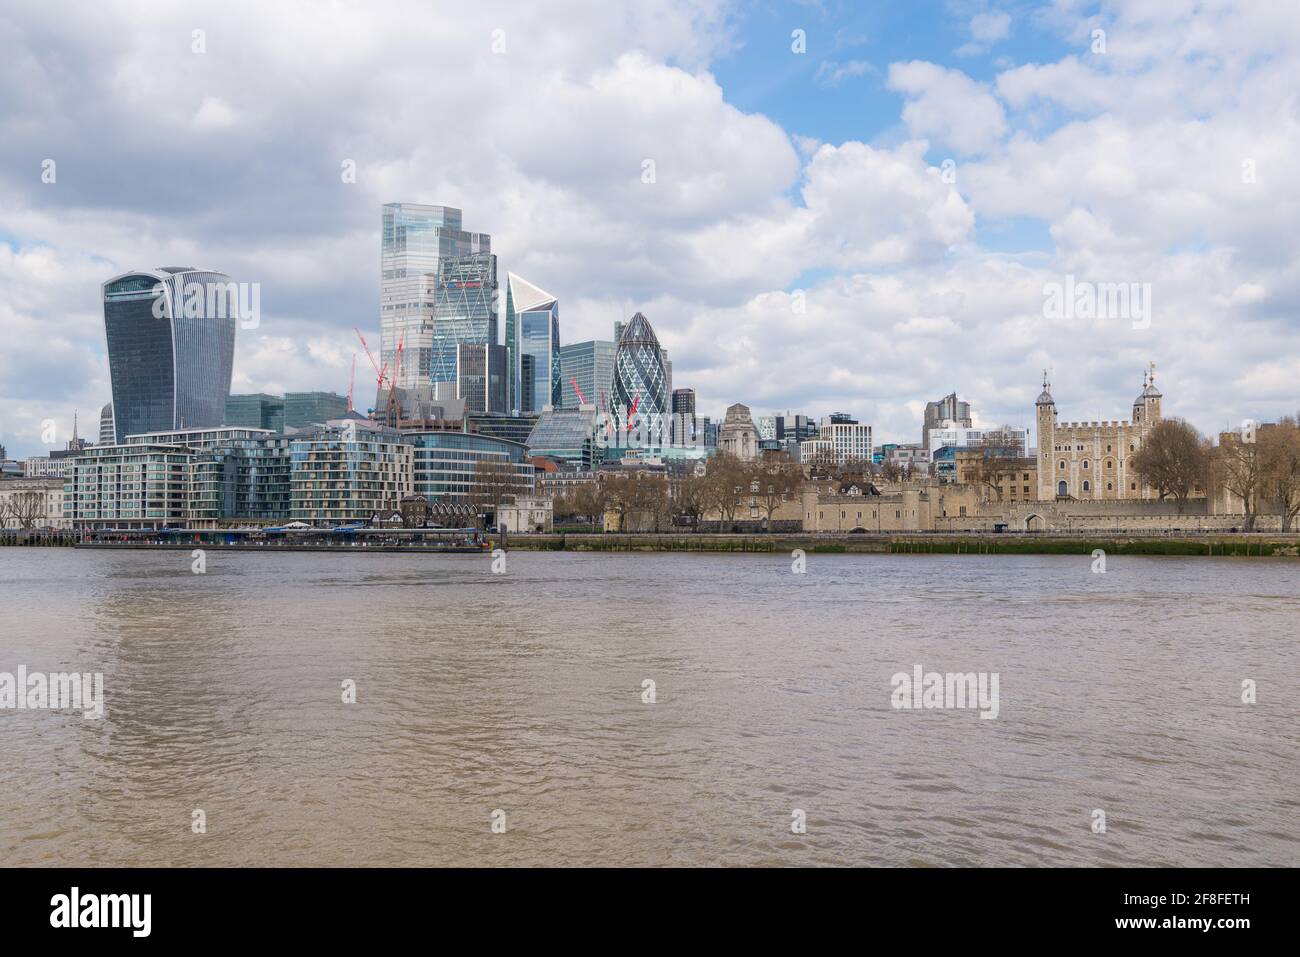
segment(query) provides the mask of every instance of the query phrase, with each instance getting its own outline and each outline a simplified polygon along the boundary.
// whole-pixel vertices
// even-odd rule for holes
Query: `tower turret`
[[[1051,467],[1057,414],[1056,406],[1050,391],[1050,386],[1046,369],[1043,373],[1042,391],[1036,401],[1036,435],[1039,449],[1038,467],[1039,499],[1052,498],[1053,471]]]

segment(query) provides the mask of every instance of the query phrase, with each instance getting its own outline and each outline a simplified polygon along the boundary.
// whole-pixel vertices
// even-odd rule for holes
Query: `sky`
[[[460,206],[466,229],[491,233],[502,280],[512,270],[559,297],[562,341],[612,337],[613,321],[643,311],[672,357],[674,387],[694,387],[705,415],[742,401],[754,414],[847,412],[874,426],[875,442],[919,441],[923,405],[956,389],[981,425],[1031,426],[1045,368],[1063,421],[1127,418],[1151,361],[1169,414],[1208,433],[1297,412],[1300,316],[1300,7],[1296,3],[1169,0],[731,3],[720,0],[494,2],[57,3],[16,0],[0,21],[0,442],[16,457],[64,446],[78,410],[82,435],[96,436],[99,410],[109,398],[100,284],[125,270],[184,263],[260,284],[261,324],[237,334],[233,392],[348,391],[358,328],[378,339],[380,205],[398,201]],[[1051,309],[1053,291],[1114,283],[1150,309]],[[363,354],[356,365],[358,407],[374,386]]]

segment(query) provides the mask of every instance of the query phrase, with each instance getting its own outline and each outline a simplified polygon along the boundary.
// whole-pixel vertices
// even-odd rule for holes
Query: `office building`
[[[456,397],[464,401],[466,412],[508,414],[509,376],[506,347],[496,344],[482,344],[460,343],[457,354]]]
[[[818,438],[831,442],[832,458],[834,464],[842,466],[852,463],[870,463],[872,458],[872,433],[871,426],[861,424],[845,413],[834,413],[822,419],[818,432]]]
[[[285,402],[283,398],[267,394],[237,394],[226,397],[224,424],[230,426],[241,426],[279,432],[284,430],[284,412]]]
[[[321,424],[343,417],[348,411],[347,397],[331,392],[287,392],[284,397],[283,428],[299,429]]]
[[[923,422],[922,446],[928,449],[935,448],[930,441],[930,433],[935,429],[944,427],[971,428],[973,424],[970,403],[958,400],[956,391],[941,399],[927,403],[924,413]]]
[[[509,273],[507,279],[506,326],[507,336],[513,336],[514,350],[520,364],[516,410],[521,413],[537,413],[548,407],[562,407],[562,370],[561,366],[558,299],[514,273]]]
[[[616,345],[613,341],[597,340],[589,340],[561,346],[560,351],[562,376],[560,405],[565,408],[576,408],[581,405],[590,404],[602,408],[607,404],[613,374]]]
[[[425,432],[406,432],[401,438],[413,448],[413,492],[429,501],[489,505],[496,505],[507,497],[531,495],[534,485],[534,467],[528,461],[522,444],[481,434],[433,430]]]
[[[694,389],[684,388],[673,390],[671,411],[676,414],[696,412],[696,397]]]
[[[526,444],[528,456],[540,456],[584,470],[590,470],[596,457],[597,437],[597,409],[593,406],[587,405],[572,409],[554,409],[542,412]]]
[[[455,382],[457,349],[461,343],[494,344],[498,341],[496,302],[497,283],[496,264],[489,234],[466,232],[462,227],[462,212],[457,208],[393,202],[382,208],[381,281],[380,325],[382,362],[394,373],[398,387],[427,386],[435,382]],[[399,343],[403,346],[400,366],[395,362]]]
[[[629,323],[622,327],[616,352],[612,391],[607,411],[617,431],[615,444],[621,445],[627,435],[635,428],[641,428],[651,435],[669,431],[661,425],[668,411],[667,379],[663,361],[663,354],[652,327],[646,317],[638,311]]]
[[[102,287],[106,341],[111,381],[115,440],[120,443],[128,435],[184,426],[221,426],[231,382],[237,317],[242,313],[238,287],[227,275],[191,267],[163,267],[156,270],[129,271],[106,281]]]
[[[488,413],[466,412],[465,431],[508,440],[525,445],[538,420],[539,415],[504,415],[497,413]]]

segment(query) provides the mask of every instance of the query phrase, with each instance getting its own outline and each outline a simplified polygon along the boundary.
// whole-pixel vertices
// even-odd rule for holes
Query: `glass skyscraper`
[[[576,408],[581,404],[587,404],[602,408],[607,404],[611,388],[616,347],[613,341],[589,340],[562,346],[560,350],[562,377],[561,406],[565,408]]]
[[[509,273],[507,290],[507,333],[514,335],[514,351],[518,357],[515,378],[518,400],[517,410],[522,413],[539,412],[547,406],[560,408],[562,375],[558,318],[558,299],[515,274]]]
[[[383,206],[381,260],[381,363],[387,363],[399,387],[415,387],[456,381],[458,345],[462,343],[496,344],[498,336],[496,302],[497,289],[496,258],[491,252],[491,236],[462,230],[462,211],[451,207],[395,203]],[[395,367],[398,343],[402,344],[402,365]]]
[[[644,315],[638,312],[627,324],[621,326],[608,411],[622,434],[640,423],[648,434],[658,434],[665,430],[668,407],[667,379],[662,350],[653,329]]]
[[[131,271],[109,279],[102,287],[106,340],[111,381],[115,441],[121,443],[129,435],[179,428],[221,426],[225,416],[225,403],[230,391],[239,300],[235,283],[226,275],[192,267],[164,267],[154,270]]]
[[[509,410],[507,400],[509,375],[506,360],[506,347],[496,344],[475,344],[461,343],[458,348],[456,386],[456,397],[463,400],[467,412],[507,414]]]

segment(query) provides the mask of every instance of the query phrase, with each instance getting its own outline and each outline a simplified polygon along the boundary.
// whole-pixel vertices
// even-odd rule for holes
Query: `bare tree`
[[[1300,511],[1300,427],[1295,419],[1287,417],[1274,424],[1262,426],[1257,432],[1258,451],[1261,476],[1261,498],[1274,504],[1280,513],[1282,532],[1290,532],[1295,517]]]
[[[749,486],[760,507],[765,513],[767,527],[770,529],[774,512],[786,501],[797,494],[803,483],[802,469],[786,456],[782,456],[756,462],[749,475]]]
[[[696,526],[707,509],[709,502],[708,480],[706,475],[692,473],[673,483],[672,492],[674,508],[677,514],[689,517]]]
[[[480,512],[488,512],[499,513],[501,506],[514,499],[516,495],[525,494],[529,491],[516,472],[513,463],[499,459],[485,459],[478,460],[474,467],[471,492],[468,497],[470,503],[476,506]]]
[[[704,500],[708,511],[716,511],[722,523],[733,522],[744,495],[748,493],[750,478],[744,464],[733,456],[725,454],[718,454],[708,461],[704,487]]]
[[[1139,449],[1130,459],[1130,465],[1138,477],[1146,484],[1156,489],[1161,500],[1171,496],[1178,502],[1180,515],[1188,498],[1194,490],[1208,486],[1209,451],[1206,440],[1186,421],[1175,417],[1161,420],[1150,432]]]
[[[1220,444],[1214,451],[1213,462],[1217,479],[1222,486],[1242,501],[1244,510],[1244,529],[1249,532],[1253,530],[1261,486],[1261,466],[1258,442],[1245,440],[1237,433],[1223,433],[1220,437]]]
[[[14,521],[15,527],[25,530],[33,528],[44,515],[45,507],[45,495],[38,491],[16,491],[0,501],[0,527],[4,527],[9,520]]]
[[[904,474],[903,469],[899,466],[897,462],[891,459],[886,459],[882,464],[880,470],[880,476],[883,481],[889,483],[895,483],[901,481]]]
[[[1001,502],[1003,495],[1003,481],[1007,476],[1023,469],[1023,444],[1019,434],[1013,427],[1005,425],[985,434],[978,448],[979,455],[970,474],[975,483],[985,487]]]

